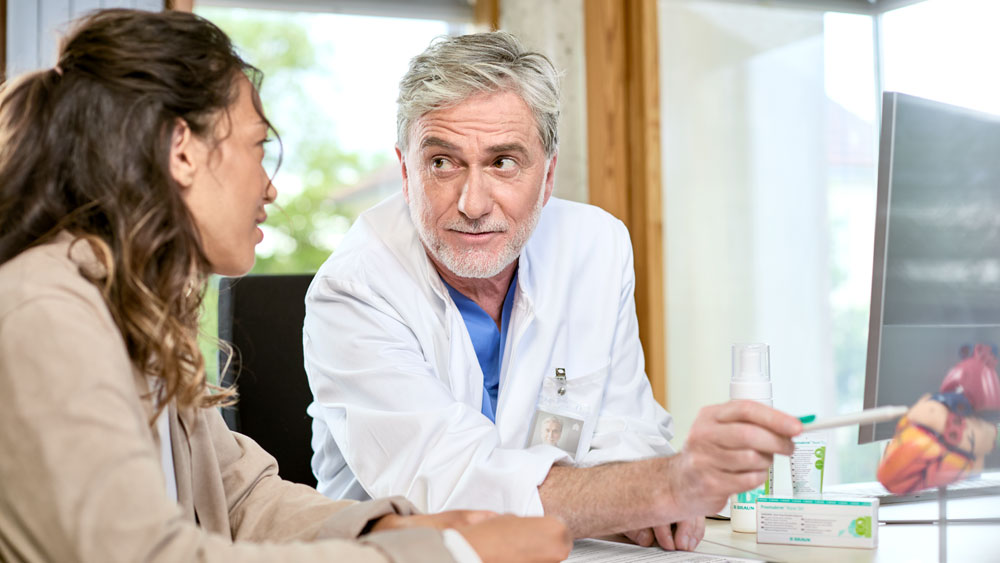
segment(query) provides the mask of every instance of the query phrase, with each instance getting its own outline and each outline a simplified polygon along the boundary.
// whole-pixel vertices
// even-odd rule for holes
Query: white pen
[[[887,421],[899,418],[910,409],[905,406],[884,406],[853,413],[828,417],[814,422],[816,415],[809,415],[798,418],[804,425],[804,432],[859,424],[863,424]]]

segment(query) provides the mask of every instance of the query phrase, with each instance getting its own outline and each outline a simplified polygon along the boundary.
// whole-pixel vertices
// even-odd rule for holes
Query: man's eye
[[[451,168],[451,163],[447,159],[441,158],[434,158],[431,162],[432,168],[439,170],[447,170]]]
[[[514,169],[516,164],[512,158],[507,158],[505,157],[497,159],[494,163],[494,167],[499,170],[506,171]]]

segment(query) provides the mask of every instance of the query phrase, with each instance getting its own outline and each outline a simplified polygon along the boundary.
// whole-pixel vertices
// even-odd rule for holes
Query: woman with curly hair
[[[238,56],[227,36],[212,24],[190,13],[107,10],[85,17],[62,43],[57,66],[5,84],[0,95],[0,508],[0,561],[300,561],[326,559],[350,561],[559,560],[569,554],[566,527],[552,518],[524,519],[471,511],[416,516],[403,498],[357,503],[327,500],[314,489],[280,480],[275,461],[249,438],[228,431],[216,407],[234,401],[234,391],[210,386],[196,341],[203,288],[209,274],[242,275],[252,267],[266,207],[277,195],[261,163],[270,128],[257,95],[258,72]]]

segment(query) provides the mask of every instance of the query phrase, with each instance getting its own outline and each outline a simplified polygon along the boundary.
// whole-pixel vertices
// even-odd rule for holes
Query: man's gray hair
[[[562,419],[554,415],[550,415],[541,422],[543,426],[551,422],[555,422],[558,426],[561,431],[564,426]]]
[[[454,106],[477,94],[510,91],[518,94],[526,103],[534,115],[540,138],[547,157],[554,155],[558,144],[557,131],[559,112],[559,74],[549,59],[540,53],[527,51],[514,35],[502,30],[454,37],[440,36],[421,54],[412,59],[408,71],[400,81],[397,117],[397,143],[401,151],[405,153],[412,123],[428,112],[436,109]]]

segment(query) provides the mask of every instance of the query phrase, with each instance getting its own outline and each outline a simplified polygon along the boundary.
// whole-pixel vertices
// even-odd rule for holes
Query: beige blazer
[[[51,243],[27,250],[0,267],[0,561],[197,561],[452,561],[439,532],[427,529],[393,531],[357,537],[369,521],[390,512],[407,514],[412,507],[401,498],[356,504],[329,500],[313,489],[279,479],[275,460],[249,438],[229,431],[216,409],[168,411],[179,502],[169,499],[159,453],[158,433],[149,424],[152,410],[145,378],[133,369],[120,334],[97,288],[80,275],[80,269],[97,267],[89,247],[64,234]]]

